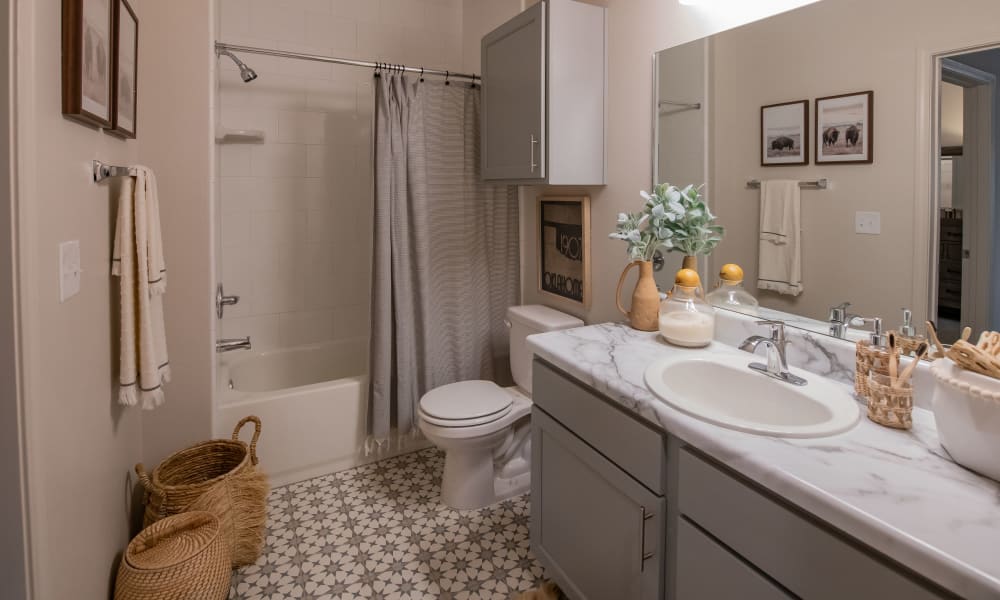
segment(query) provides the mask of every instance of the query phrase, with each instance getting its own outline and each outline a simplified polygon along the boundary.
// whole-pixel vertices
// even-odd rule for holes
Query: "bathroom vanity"
[[[917,408],[912,432],[889,431],[862,417],[856,426],[841,435],[808,439],[781,438],[744,433],[704,422],[674,409],[647,390],[642,377],[647,366],[662,357],[691,351],[669,346],[653,335],[617,324],[604,324],[528,338],[535,353],[532,458],[532,547],[549,574],[574,600],[616,598],[752,598],[1000,598],[1000,565],[995,552],[1000,533],[1000,485],[953,464],[938,443],[930,412]],[[735,348],[715,342],[709,351],[732,352]]]

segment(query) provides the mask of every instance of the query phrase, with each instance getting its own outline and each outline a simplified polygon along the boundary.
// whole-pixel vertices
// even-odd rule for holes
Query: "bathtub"
[[[262,434],[257,448],[262,467],[269,476],[272,486],[278,486],[352,467],[367,461],[363,449],[366,429],[367,365],[367,337],[293,348],[256,352],[235,351],[221,355],[217,371],[217,393],[214,426],[216,436],[228,439],[235,423],[244,416],[254,414],[262,419]],[[249,441],[251,432],[248,426],[240,438]]]

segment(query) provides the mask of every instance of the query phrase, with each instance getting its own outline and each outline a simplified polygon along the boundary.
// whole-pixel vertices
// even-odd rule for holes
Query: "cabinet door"
[[[661,599],[665,561],[663,556],[665,500],[655,495],[539,409],[535,408],[532,415],[532,447],[531,542],[533,550],[549,574],[573,600],[642,599]]]
[[[482,176],[484,180],[544,180],[546,167],[545,122],[545,2],[540,2],[485,36],[482,41],[483,92],[482,97],[481,154]]]

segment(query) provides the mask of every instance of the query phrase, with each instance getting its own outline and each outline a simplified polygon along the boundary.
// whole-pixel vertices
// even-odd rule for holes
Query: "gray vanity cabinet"
[[[595,397],[545,368],[536,366],[532,389],[540,398],[532,412],[532,452],[531,537],[532,549],[546,568],[547,576],[556,581],[572,600],[638,599],[655,600],[662,598],[665,568],[664,543],[666,524],[666,505],[664,496],[649,489],[619,465],[569,430],[557,418],[573,421],[578,417],[591,420],[581,428],[608,426],[600,417],[600,409],[612,409]],[[623,438],[617,450],[625,449],[631,440]],[[656,436],[661,453],[663,439]],[[628,419],[620,412],[615,418]]]
[[[481,113],[481,175],[484,180],[510,183],[566,185],[600,185],[605,183],[606,39],[605,8],[572,0],[542,0],[485,36],[481,43],[483,87]]]
[[[719,463],[683,441],[658,430],[605,397],[543,361],[535,359],[533,371],[531,547],[548,574],[573,600],[710,600],[726,598],[749,600],[783,600],[791,598],[826,600],[896,599],[929,600],[956,597],[891,559],[875,551]]]

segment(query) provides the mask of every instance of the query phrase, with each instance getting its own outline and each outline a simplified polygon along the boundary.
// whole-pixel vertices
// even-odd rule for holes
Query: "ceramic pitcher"
[[[616,289],[616,301],[618,309],[628,318],[631,326],[635,329],[643,331],[658,331],[659,303],[659,293],[653,275],[653,266],[651,261],[637,260],[626,266],[621,275]],[[633,267],[639,267],[639,279],[633,292],[630,310],[624,308],[621,301],[621,290],[627,275]]]

